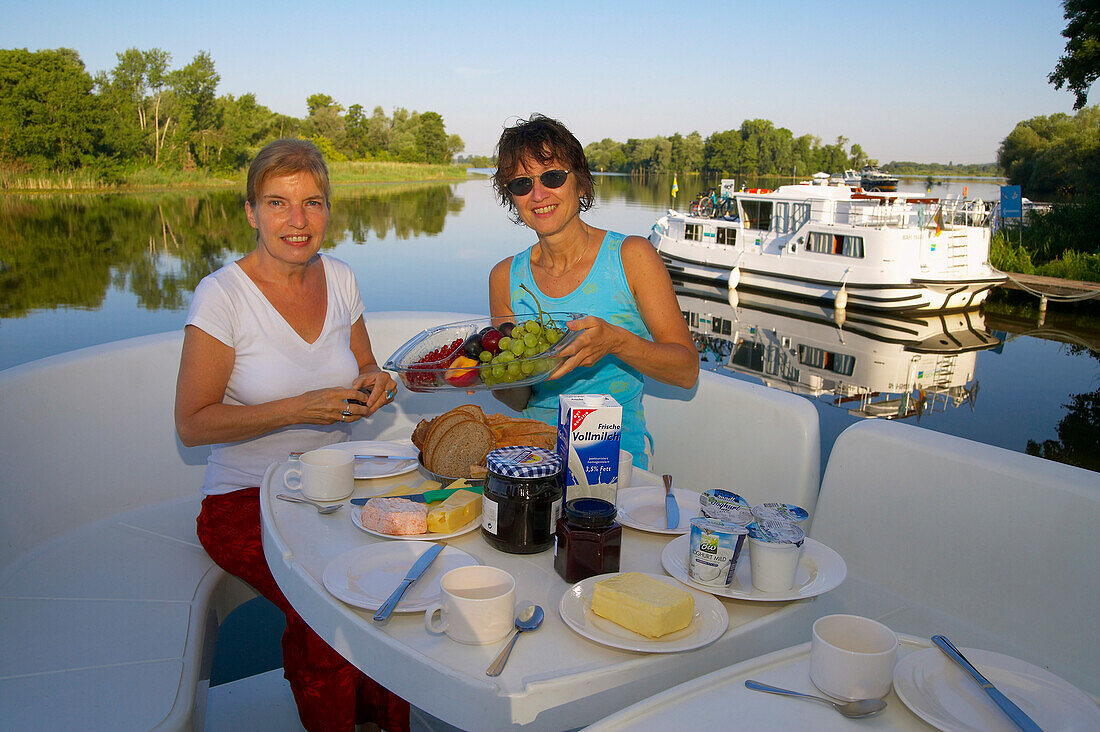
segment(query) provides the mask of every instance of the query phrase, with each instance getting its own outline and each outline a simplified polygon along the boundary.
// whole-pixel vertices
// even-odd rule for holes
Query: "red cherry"
[[[503,335],[499,330],[494,329],[484,333],[481,337],[481,345],[483,349],[487,350],[494,355],[500,352],[499,342]]]

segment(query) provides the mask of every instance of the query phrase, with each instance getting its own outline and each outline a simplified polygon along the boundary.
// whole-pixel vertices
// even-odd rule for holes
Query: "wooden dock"
[[[1094,282],[1070,280],[1044,276],[1016,273],[1005,273],[1011,278],[1001,286],[1007,289],[1023,290],[1042,298],[1046,297],[1055,300],[1100,298],[1100,283]]]

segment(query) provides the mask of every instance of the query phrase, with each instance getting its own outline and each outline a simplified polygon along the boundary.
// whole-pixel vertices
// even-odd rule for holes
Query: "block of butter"
[[[591,606],[593,612],[645,637],[657,638],[687,627],[691,622],[694,612],[694,599],[691,594],[667,583],[637,572],[627,572],[595,583]]]
[[[481,514],[482,500],[481,494],[466,490],[458,490],[444,501],[428,511],[427,526],[429,533],[450,533],[467,524]]]

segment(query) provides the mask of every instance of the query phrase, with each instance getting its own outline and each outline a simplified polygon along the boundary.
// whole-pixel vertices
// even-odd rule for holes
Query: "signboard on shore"
[[[1004,185],[1000,187],[1001,195],[1001,216],[1004,218],[1022,218],[1022,200],[1021,187],[1017,185]]]

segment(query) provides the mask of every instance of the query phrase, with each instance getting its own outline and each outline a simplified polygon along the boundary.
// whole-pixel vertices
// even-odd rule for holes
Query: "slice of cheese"
[[[427,518],[427,528],[429,533],[450,533],[467,524],[481,514],[482,495],[466,490],[458,490],[437,506],[430,509]]]
[[[687,627],[691,622],[694,612],[694,599],[691,594],[667,583],[637,572],[627,572],[595,583],[591,607],[593,612],[634,632],[650,638],[657,638]]]
[[[441,482],[428,480],[422,484],[410,487],[404,484],[399,485],[380,496],[381,497],[398,497],[411,494],[417,494],[441,488]]]

